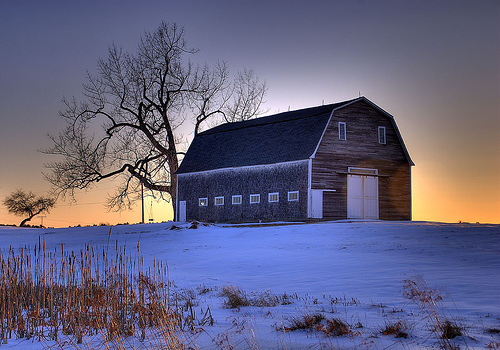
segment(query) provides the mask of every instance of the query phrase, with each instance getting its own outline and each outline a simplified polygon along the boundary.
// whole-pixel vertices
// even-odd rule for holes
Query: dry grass
[[[442,324],[442,333],[441,337],[445,339],[453,339],[459,336],[462,336],[462,329],[464,328],[458,325],[454,322],[449,320],[445,320]]]
[[[432,330],[439,337],[439,344],[441,348],[451,350],[458,349],[457,345],[453,344],[450,340],[462,335],[463,328],[443,315],[442,298],[441,294],[436,290],[428,287],[425,281],[422,277],[418,276],[404,281],[404,297],[416,303],[420,309]]]
[[[231,285],[227,285],[222,288],[221,296],[225,298],[224,304],[225,308],[234,309],[247,306],[264,307],[274,307],[278,305],[288,305],[292,303],[291,298],[293,298],[285,293],[281,295],[276,295],[268,291],[257,293],[250,293],[250,296],[244,291],[237,287]]]
[[[168,266],[155,260],[152,266],[144,266],[138,243],[131,253],[116,241],[113,254],[109,253],[109,242],[107,247],[94,247],[87,245],[79,251],[66,251],[64,245],[57,246],[53,251],[46,251],[44,242],[39,240],[37,245],[0,252],[0,344],[14,338],[25,338],[44,342],[49,341],[73,345],[77,348],[136,348],[139,343],[141,348],[181,349],[196,348],[188,334],[196,334],[202,327],[213,325],[214,321],[210,308],[199,309],[197,296],[218,290],[202,286],[198,289],[180,291],[168,281]],[[443,349],[456,349],[449,339],[461,336],[465,329],[444,316],[439,303],[442,299],[440,293],[428,287],[422,279],[405,280],[405,297],[415,302],[421,309]],[[292,317],[280,329],[285,332],[302,330],[319,333],[326,337],[355,336],[351,326],[338,318],[327,318],[323,313],[313,313],[300,316]],[[268,307],[290,304],[298,295],[275,295],[268,291],[259,293],[248,293],[236,287],[228,285],[222,288],[221,296],[225,298],[225,307],[235,309],[247,306]],[[408,338],[408,325],[400,321],[380,328],[380,333],[401,338]],[[245,330],[249,348],[257,348],[253,330],[247,327],[243,321],[237,321],[232,329],[240,336]],[[359,300],[344,298],[329,299],[329,304],[350,306],[359,304]],[[216,340],[223,347],[230,348],[229,333],[221,333]],[[498,348],[498,343],[490,342],[489,348]],[[498,329],[492,328],[487,331],[493,334],[498,334]]]
[[[387,323],[386,321],[385,327],[381,329],[381,333],[384,335],[394,335],[395,338],[408,338],[408,328],[409,328],[406,323],[407,322],[399,321],[398,322],[392,323]]]
[[[314,314],[310,315],[305,315],[298,317],[291,317],[289,321],[289,325],[282,328],[286,331],[309,330],[313,330],[325,320],[325,316],[322,314]]]
[[[122,348],[123,340],[128,337],[135,337],[139,340],[162,344],[162,348],[173,349],[185,348],[184,341],[180,338],[181,330],[185,323],[185,310],[195,318],[189,307],[177,308],[172,304],[166,264],[155,262],[152,267],[144,267],[142,258],[139,254],[139,244],[134,258],[127,253],[127,246],[118,247],[116,242],[116,252],[110,256],[107,247],[100,248],[87,245],[78,252],[65,250],[63,244],[50,252],[45,251],[45,243],[39,240],[38,245],[15,250],[11,248],[6,252],[0,252],[0,343],[4,343],[13,337],[59,342],[64,335],[65,342],[81,344],[87,339],[100,337],[105,344],[114,344],[114,347]],[[210,315],[208,310],[204,318],[209,319]]]
[[[250,302],[247,296],[246,292],[237,287],[230,285],[226,285],[228,286],[224,286],[221,293],[223,297],[227,298],[224,303],[224,307],[232,309],[246,306],[250,306]]]
[[[350,326],[338,318],[328,319],[322,314],[318,313],[316,314],[310,314],[304,315],[300,317],[294,317],[290,318],[288,326],[283,326],[283,331],[287,332],[292,331],[302,330],[318,332],[323,334],[328,337],[332,336],[334,337],[352,334]]]

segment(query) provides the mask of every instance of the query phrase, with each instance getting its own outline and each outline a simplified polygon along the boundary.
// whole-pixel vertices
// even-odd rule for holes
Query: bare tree
[[[236,75],[231,96],[231,103],[228,104],[226,113],[224,113],[225,121],[230,122],[234,122],[248,120],[261,113],[261,105],[264,101],[264,97],[267,90],[259,81],[253,70],[244,70]]]
[[[54,206],[57,200],[48,196],[37,196],[32,192],[26,192],[21,189],[18,189],[5,198],[3,202],[9,212],[17,216],[28,216],[18,225],[21,227],[23,226],[34,217],[42,213],[48,213]]]
[[[237,74],[235,79],[230,80],[226,63],[218,63],[212,70],[207,66],[196,66],[188,59],[198,51],[188,48],[184,36],[184,30],[175,24],[162,23],[156,31],[146,33],[142,36],[135,53],[128,53],[114,45],[110,47],[107,59],[98,61],[98,72],[94,75],[87,73],[87,81],[84,85],[84,102],[64,99],[65,109],[59,114],[68,121],[66,129],[57,136],[50,136],[54,146],[42,152],[62,156],[63,160],[46,165],[51,171],[46,177],[58,194],[74,196],[75,190],[87,188],[104,179],[120,177],[121,181],[115,193],[109,200],[109,207],[118,210],[127,208],[140,197],[141,185],[171,202],[175,213],[176,179],[175,173],[178,168],[180,153],[178,147],[180,136],[177,131],[179,126],[188,121],[193,122],[195,135],[200,131],[203,123],[209,119],[233,121],[250,118],[259,114],[267,88],[265,83],[260,83],[252,70]]]

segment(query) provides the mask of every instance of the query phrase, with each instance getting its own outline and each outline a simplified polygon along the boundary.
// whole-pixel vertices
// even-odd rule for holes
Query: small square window
[[[269,193],[268,198],[268,200],[270,203],[275,202],[279,202],[279,193]]]
[[[260,194],[251,194],[250,197],[250,204],[255,204],[260,203]]]
[[[292,191],[288,192],[288,201],[298,201],[299,199],[299,191]]]
[[[215,204],[216,206],[220,206],[224,205],[224,197],[222,196],[218,197],[215,197]]]
[[[208,198],[199,198],[199,206],[202,207],[208,206]]]
[[[242,195],[233,195],[232,198],[232,204],[234,205],[238,205],[242,204]]]
[[[339,140],[346,140],[346,123],[344,122],[339,122],[338,124],[339,136]]]
[[[386,128],[384,127],[379,126],[378,129],[378,140],[379,144],[386,144]]]

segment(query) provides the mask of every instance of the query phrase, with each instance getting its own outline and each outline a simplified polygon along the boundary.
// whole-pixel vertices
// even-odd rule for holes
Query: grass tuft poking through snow
[[[317,332],[329,337],[331,336],[335,337],[352,334],[350,326],[338,318],[327,319],[323,314],[317,313],[319,314],[310,314],[297,317],[291,317],[288,325],[283,327],[284,332],[289,332],[301,330],[312,331]]]
[[[433,332],[438,336],[440,347],[443,349],[452,350],[460,348],[451,342],[450,340],[462,335],[463,327],[457,325],[456,322],[452,321],[445,317],[441,303],[443,298],[438,291],[427,286],[425,279],[421,276],[418,276],[404,281],[404,297],[416,303],[420,308],[425,318]]]
[[[386,322],[385,326],[382,330],[381,328],[381,333],[384,335],[394,335],[395,338],[404,338],[404,339],[408,338],[408,333],[409,327],[407,323],[403,321],[398,321],[394,323],[390,323]]]
[[[246,292],[239,288],[231,285],[225,285],[222,290],[221,296],[225,298],[224,305],[226,308],[233,309],[238,309],[241,307],[249,306],[262,307],[274,307],[280,305],[288,305],[292,303],[290,296],[285,293],[279,296],[268,291],[257,293],[252,293],[249,297]]]
[[[238,288],[234,286],[228,285],[229,286],[224,286],[222,291],[222,295],[228,299],[224,303],[225,307],[232,309],[239,308],[243,306],[250,306],[250,302],[245,292]]]
[[[453,339],[459,336],[462,336],[462,329],[464,328],[458,325],[454,322],[449,320],[445,320],[442,324],[443,334],[442,332],[441,338],[446,339]]]

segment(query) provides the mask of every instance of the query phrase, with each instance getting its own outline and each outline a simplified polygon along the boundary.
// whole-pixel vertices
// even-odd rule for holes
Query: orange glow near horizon
[[[432,172],[423,163],[421,167],[416,166],[412,170],[413,221],[426,221],[456,223],[460,222],[500,224],[500,198],[497,190],[483,191],[477,188],[469,191],[461,187],[459,179],[446,180],[441,177],[431,176]],[[104,225],[112,225],[128,223],[132,224],[141,222],[141,202],[136,203],[132,209],[119,212],[108,212],[105,207],[106,190],[97,190],[86,193],[82,192],[77,203],[71,204],[60,200],[49,214],[44,214],[43,223],[45,227],[56,227]],[[172,208],[170,203],[155,200],[150,197],[145,197],[145,223],[152,222],[159,222],[173,220]],[[7,213],[5,207],[0,206],[0,224],[18,224],[23,219]],[[42,221],[41,216],[37,216],[28,224],[39,225]],[[464,180],[462,186],[468,185]]]
[[[413,204],[413,221],[430,221],[456,223],[460,222],[500,224],[500,199],[498,187],[498,182],[491,181],[489,184],[490,190],[484,190],[484,186],[477,186],[471,189],[469,182],[465,179],[456,178],[452,179],[443,177],[432,176],[433,173],[424,168],[414,168],[412,172],[413,192],[412,190]]]
[[[131,210],[125,210],[120,212],[108,211],[105,205],[109,190],[96,190],[77,194],[77,202],[73,203],[66,201],[59,200],[54,208],[47,214],[38,215],[26,224],[39,225],[43,222],[44,227],[92,226],[97,225],[134,224],[141,222],[142,215],[140,201],[134,204]],[[145,205],[144,219],[145,223],[166,221],[173,220],[172,208],[170,204],[164,201],[155,200],[148,196],[144,199]],[[9,214],[3,204],[0,208],[0,224],[17,225],[21,222],[22,218]]]

